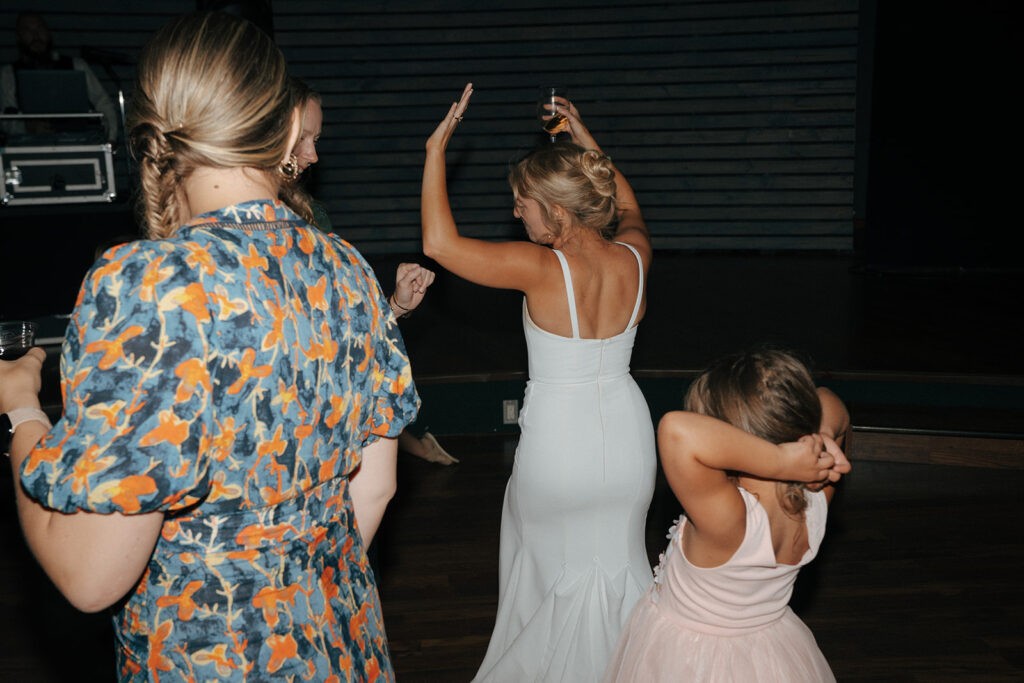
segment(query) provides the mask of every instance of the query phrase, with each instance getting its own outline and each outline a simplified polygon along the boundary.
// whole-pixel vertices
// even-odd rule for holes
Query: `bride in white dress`
[[[536,150],[514,167],[510,175],[515,203],[514,215],[522,220],[530,241],[496,243],[460,237],[449,206],[445,180],[445,149],[468,104],[472,89],[469,84],[427,143],[422,194],[423,251],[453,273],[484,286],[524,291],[523,320],[529,355],[529,380],[520,419],[521,435],[502,513],[498,613],[487,653],[474,681],[484,682],[563,681],[598,681],[630,610],[653,580],[643,541],[646,515],[652,495],[656,468],[654,433],[648,406],[628,370],[637,324],[646,310],[645,281],[652,255],[648,233],[630,185],[599,148],[569,101],[558,105],[557,114],[565,117],[573,143],[558,143]]]

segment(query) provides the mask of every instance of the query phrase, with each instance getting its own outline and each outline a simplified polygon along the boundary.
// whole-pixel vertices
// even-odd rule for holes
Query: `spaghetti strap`
[[[575,298],[571,275],[567,261],[561,251],[557,250],[553,250],[561,265],[566,291],[568,301],[573,338],[576,339],[580,338],[577,312],[575,302]]]
[[[641,304],[644,285],[644,276],[642,259],[637,250],[630,245],[622,242],[614,242],[627,248],[633,253],[637,260],[639,269],[639,280],[637,296],[631,317],[626,327],[626,331],[633,327],[637,319]]]

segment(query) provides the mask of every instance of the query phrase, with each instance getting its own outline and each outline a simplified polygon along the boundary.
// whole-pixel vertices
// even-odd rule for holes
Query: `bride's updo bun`
[[[247,167],[274,174],[287,154],[293,107],[284,57],[270,38],[252,23],[232,15],[214,12],[184,15],[159,30],[144,48],[138,62],[136,86],[127,118],[127,134],[140,169],[140,215],[150,238],[168,237],[189,218],[180,183],[198,166],[226,168]]]
[[[508,177],[515,196],[534,199],[539,205],[546,224],[557,235],[565,227],[555,219],[553,208],[556,204],[564,208],[578,225],[597,232],[609,240],[614,233],[617,221],[615,173],[610,159],[602,153],[584,148],[572,142],[561,142],[535,150],[513,166]]]

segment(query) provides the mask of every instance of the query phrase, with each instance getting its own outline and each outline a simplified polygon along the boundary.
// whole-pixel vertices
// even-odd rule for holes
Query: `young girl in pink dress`
[[[813,682],[835,680],[810,631],[787,605],[799,569],[814,558],[824,534],[827,510],[835,481],[851,467],[840,449],[849,431],[849,416],[841,401],[825,388],[816,389],[807,369],[792,354],[762,349],[718,360],[692,384],[686,399],[686,410],[669,413],[659,422],[658,443],[665,474],[685,513],[670,531],[671,540],[656,572],[655,582],[633,610],[606,671],[604,681],[744,681]]]

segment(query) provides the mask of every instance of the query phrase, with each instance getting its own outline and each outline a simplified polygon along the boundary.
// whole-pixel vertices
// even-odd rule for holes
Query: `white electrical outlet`
[[[502,404],[503,412],[503,424],[516,424],[518,420],[519,408],[518,400],[514,399],[509,400],[504,400]]]

